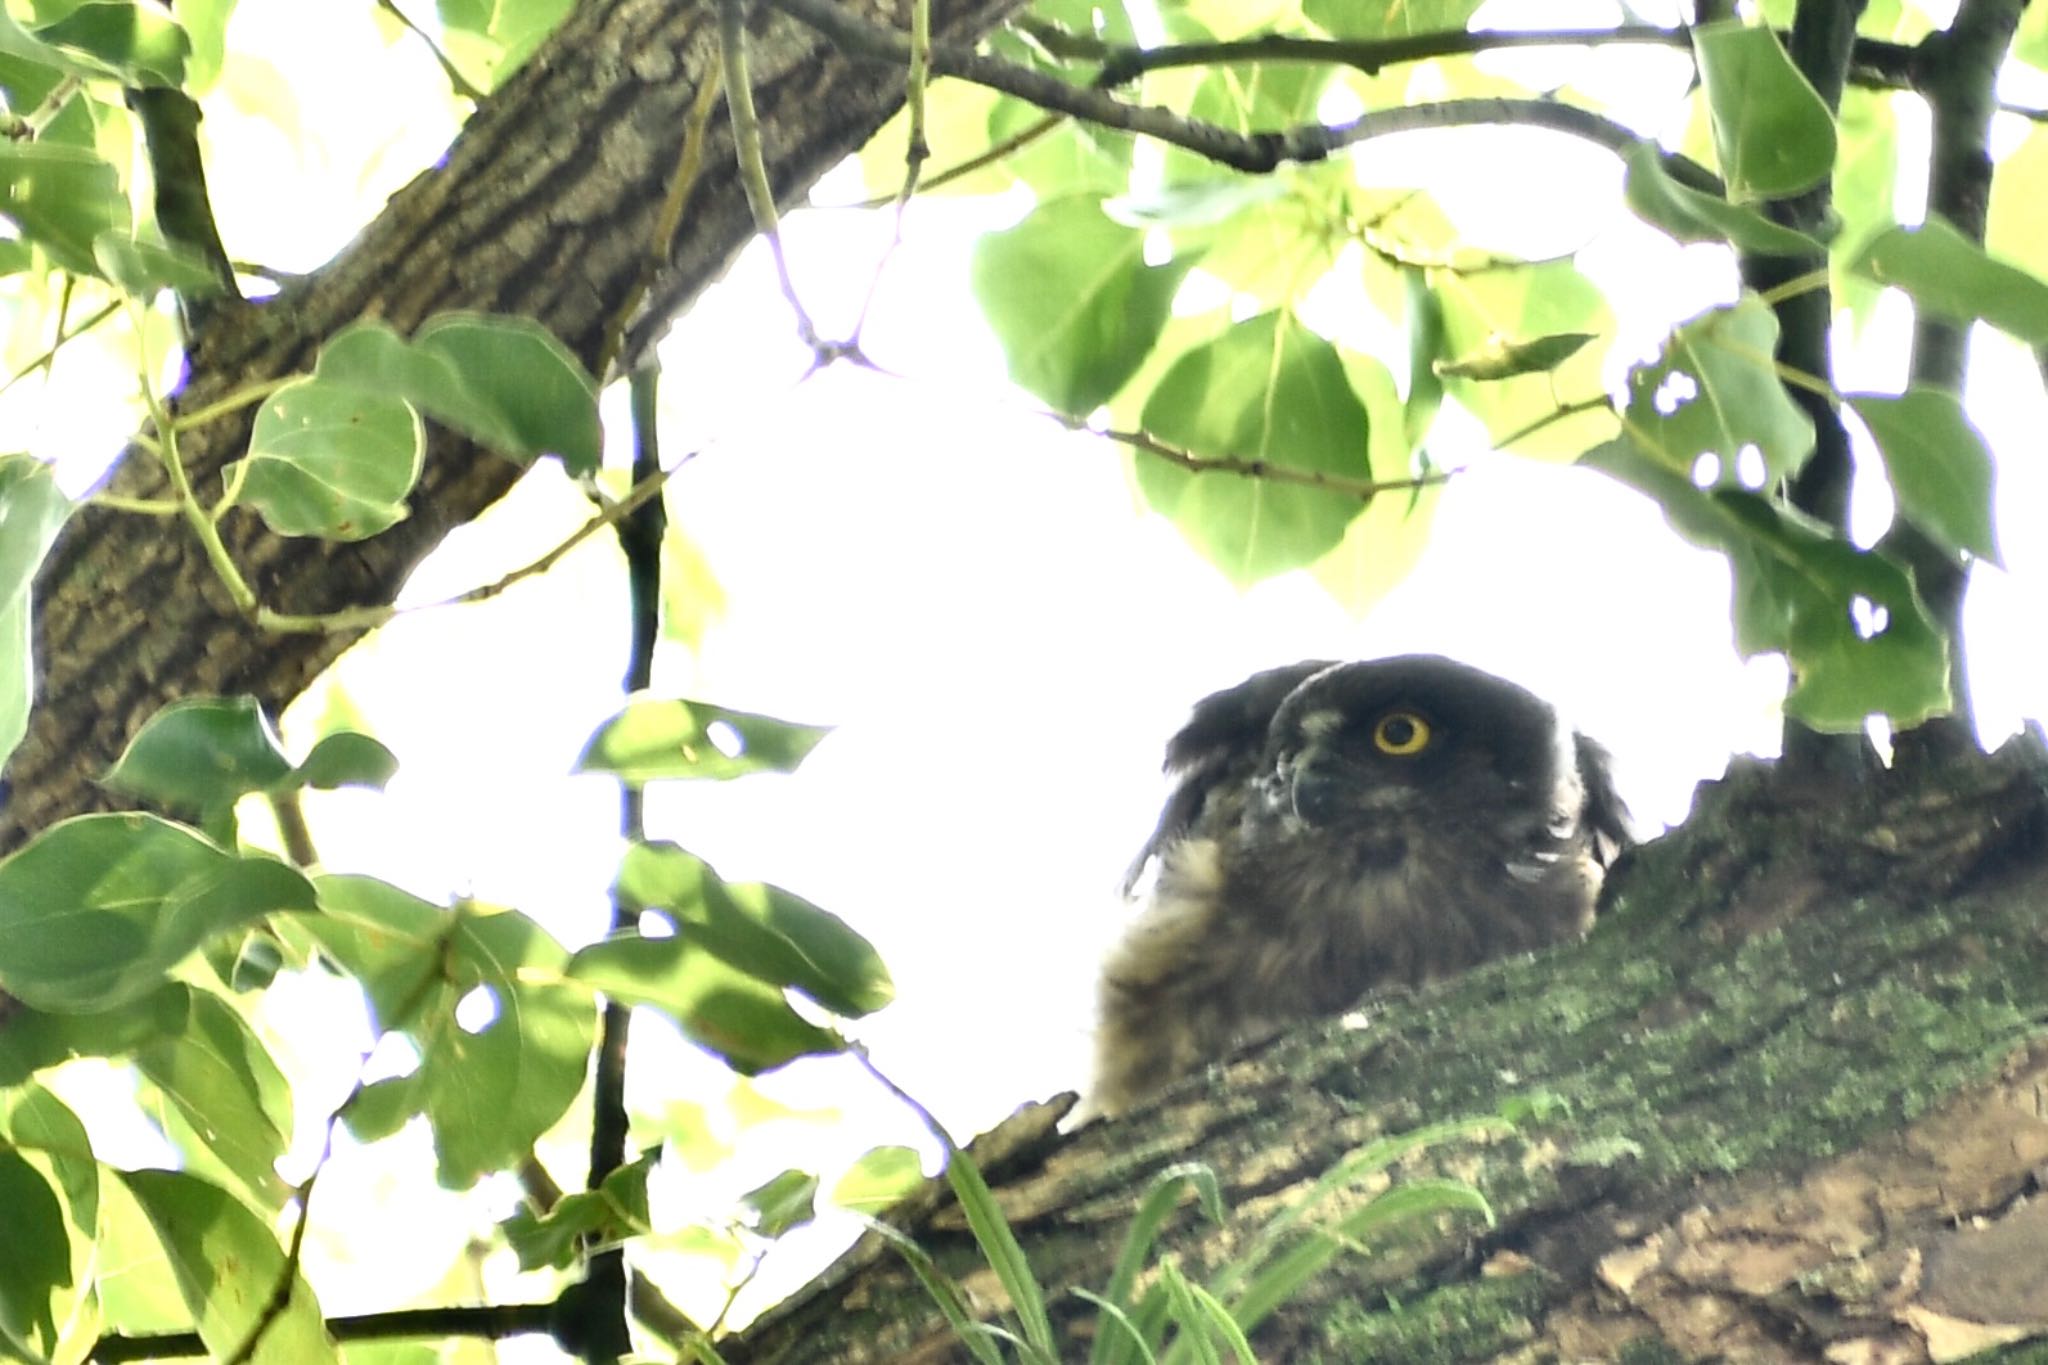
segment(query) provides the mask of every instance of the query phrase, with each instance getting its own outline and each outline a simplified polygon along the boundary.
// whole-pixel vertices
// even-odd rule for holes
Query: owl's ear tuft
[[[1582,817],[1592,833],[1595,856],[1603,866],[1611,865],[1620,852],[1635,842],[1629,811],[1613,781],[1611,756],[1602,745],[1582,734],[1574,734],[1574,741],[1577,765],[1585,797]]]

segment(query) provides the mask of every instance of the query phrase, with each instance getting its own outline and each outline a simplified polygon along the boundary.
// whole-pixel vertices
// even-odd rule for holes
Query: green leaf
[[[285,1283],[286,1260],[276,1238],[260,1218],[222,1189],[183,1172],[142,1169],[118,1174],[153,1227],[202,1339],[215,1359],[228,1359],[241,1350],[254,1328],[270,1311],[275,1291]],[[300,1365],[339,1360],[334,1344],[327,1338],[320,1307],[302,1276],[294,1271],[282,1310],[274,1314],[249,1360],[255,1365]]]
[[[1168,185],[1102,200],[1101,211],[1113,221],[1137,229],[1161,226],[1184,227],[1212,226],[1225,221],[1245,210],[1286,196],[1287,182],[1276,176],[1234,176],[1227,178]]]
[[[1482,348],[1450,360],[1439,360],[1433,367],[1439,376],[1488,382],[1554,370],[1595,338],[1592,333],[1570,332],[1523,339],[1494,337]]]
[[[461,400],[485,410],[508,432],[508,444],[491,443],[497,451],[522,464],[544,454],[557,454],[571,475],[594,474],[602,462],[602,434],[597,410],[596,387],[586,370],[557,337],[532,319],[518,316],[447,313],[430,319],[414,333],[413,347],[448,363],[460,384]],[[435,393],[423,406],[432,416],[441,417]]]
[[[1674,331],[1658,361],[1631,370],[1625,421],[1630,435],[1640,448],[1655,452],[1667,466],[1690,477],[1701,454],[1717,456],[1714,487],[1744,488],[1741,455],[1753,446],[1762,459],[1761,482],[1749,486],[1769,491],[1796,472],[1812,452],[1815,437],[1811,418],[1790,399],[1777,375],[1774,358],[1779,326],[1773,312],[1758,296],[1746,294],[1735,306],[1712,309]]]
[[[207,262],[196,252],[186,248],[143,240],[126,231],[117,229],[100,234],[93,243],[94,258],[105,278],[134,298],[151,299],[159,290],[169,288],[186,299],[214,297],[225,290]]]
[[[1236,459],[1351,479],[1370,478],[1367,410],[1351,387],[1335,348],[1285,313],[1274,312],[1236,324],[1214,340],[1193,347],[1176,360],[1146,400],[1142,421],[1147,433],[1199,457]],[[1239,586],[1312,562],[1338,545],[1364,504],[1356,496],[1220,470],[1193,473],[1145,452],[1134,454],[1138,484],[1147,501]]]
[[[1226,1220],[1219,1185],[1213,1169],[1201,1162],[1185,1162],[1166,1167],[1151,1178],[1131,1223],[1111,1277],[1105,1288],[1104,1299],[1122,1309],[1129,1309],[1136,1281],[1152,1257],[1152,1252],[1161,1229],[1191,1190],[1204,1214],[1219,1226]],[[1092,1365],[1105,1365],[1112,1359],[1121,1357],[1130,1341],[1112,1334],[1099,1334],[1091,1359]]]
[[[1885,285],[1900,288],[1931,313],[1965,323],[1980,319],[2037,348],[2048,344],[2048,284],[2024,271],[1994,259],[1943,220],[1933,215],[1919,228],[1895,227],[1873,239],[1850,263],[1849,269]]]
[[[1462,31],[1481,6],[1481,0],[1403,0],[1399,3],[1358,3],[1354,0],[1304,0],[1303,14],[1333,37],[1352,39],[1376,39],[1420,34]]]
[[[1953,554],[1965,552],[1998,564],[1993,517],[1993,458],[1984,438],[1969,419],[1959,398],[1947,391],[1914,386],[1901,396],[1849,395],[1845,400],[1869,429],[1884,460],[1900,515]]]
[[[420,1063],[411,1074],[370,1087],[347,1114],[358,1134],[382,1133],[413,1114],[424,1114],[433,1127],[441,1183],[460,1190],[514,1163],[564,1113],[581,1088],[595,1035],[594,1009],[588,992],[564,982],[569,956],[554,939],[524,915],[466,903],[446,911],[370,877],[329,875],[318,882],[322,915],[299,921],[334,959],[365,985],[381,1028],[403,1030],[418,1049]],[[479,989],[488,996],[496,1015],[478,1028],[457,1022],[457,1006]]]
[[[126,229],[131,218],[114,168],[92,151],[46,140],[31,142],[0,141],[0,214],[13,221],[23,237],[42,247],[59,267],[81,274],[98,275],[94,243],[105,232]]]
[[[185,1029],[177,1035],[154,1038],[135,1052],[135,1066],[178,1111],[208,1152],[243,1189],[265,1207],[280,1208],[289,1189],[275,1171],[275,1164],[288,1147],[292,1117],[290,1092],[285,1077],[246,1021],[228,1003],[204,991],[193,991]]]
[[[1057,1361],[1058,1357],[1042,1289],[1008,1221],[972,1158],[964,1151],[953,1147],[947,1154],[946,1176],[983,1256],[1007,1294],[1020,1324],[1024,1341],[1050,1361]]]
[[[844,1043],[836,1034],[808,1022],[789,1007],[781,989],[736,968],[683,938],[653,939],[627,937],[590,946],[577,953],[569,972],[574,978],[618,1001],[655,1008],[671,1018],[685,1035],[741,1073],[751,1075],[776,1067],[802,1055],[843,1051]]]
[[[407,515],[406,500],[422,469],[423,435],[417,415],[401,398],[314,379],[291,384],[266,400],[256,414],[241,495],[277,534],[314,536],[337,541],[356,541],[376,535]]]
[[[741,1205],[751,1213],[753,1229],[763,1237],[778,1238],[794,1228],[811,1222],[815,1217],[815,1198],[820,1182],[815,1174],[789,1168],[742,1196]]]
[[[235,6],[235,0],[179,0],[176,11],[177,18],[191,41],[185,65],[184,89],[196,98],[207,92],[217,78],[224,59],[226,26]]]
[[[1730,20],[1703,25],[1693,30],[1694,49],[1707,99],[1719,162],[1730,199],[1739,202],[1783,198],[1822,182],[1833,165],[1836,138],[1833,121],[1824,102],[1787,55],[1773,30]]]
[[[545,453],[559,453],[572,474],[594,473],[602,457],[594,384],[558,339],[530,319],[455,313],[429,319],[409,343],[383,322],[353,324],[324,345],[315,369],[318,378],[371,393],[401,397],[432,419],[523,465]]]
[[[293,771],[256,699],[243,696],[228,698],[194,698],[171,703],[149,718],[105,777],[102,786],[162,805],[178,813],[195,815],[229,806],[246,793],[274,788]]]
[[[264,856],[236,857],[180,826],[147,814],[99,814],[76,817],[52,827],[0,863],[0,988],[41,1009],[76,1012],[111,1008],[145,995],[202,942],[278,911],[313,909],[313,888],[297,871]]]
[[[0,1347],[9,1344],[24,1358],[80,1359],[96,1332],[91,1308],[99,1202],[98,1167],[84,1126],[62,1102],[36,1082],[0,1087],[0,1208],[7,1211],[8,1252],[0,1255]]]
[[[1600,291],[1571,261],[1559,260],[1520,268],[1477,271],[1432,270],[1429,275],[1442,313],[1441,360],[1485,352],[1503,342],[1568,334],[1613,335],[1614,319]],[[1556,415],[1562,403],[1602,392],[1605,346],[1587,345],[1575,351],[1556,369],[1483,382],[1451,375],[1444,376],[1445,386],[1460,404],[1484,423],[1495,446],[1538,457],[1571,457],[1614,432],[1614,419],[1604,408],[1559,419]]]
[[[1860,550],[1825,527],[1764,496],[1739,489],[1702,490],[1657,457],[1645,455],[1625,440],[1590,451],[1583,461],[1655,498],[1674,528],[1692,542],[1725,551],[1733,569],[1735,642],[1743,656],[1775,651],[1787,657],[1795,679],[1785,704],[1787,712],[1814,729],[1842,732],[1858,731],[1870,714],[1885,714],[1904,727],[1949,710],[1947,643],[1928,615],[1906,570],[1875,552]],[[1883,623],[1857,619],[1860,611],[1874,616],[1881,608]]]
[[[870,943],[835,916],[782,889],[762,883],[726,883],[703,862],[672,843],[638,843],[626,850],[615,889],[622,903],[635,911],[663,910],[674,920],[680,934],[677,940],[623,940],[599,948],[640,943],[663,945],[683,941],[712,953],[726,963],[775,986],[798,989],[835,1014],[857,1018],[885,1006],[894,996],[889,974]]]
[[[829,1196],[830,1202],[839,1207],[863,1213],[878,1214],[901,1200],[924,1182],[921,1158],[914,1148],[890,1145],[872,1148],[861,1156],[836,1183]]]
[[[45,464],[27,455],[0,455],[0,762],[4,762],[25,734],[33,693],[32,584],[47,552],[72,508]]]
[[[1758,212],[1680,183],[1665,170],[1662,155],[1654,143],[1642,141],[1632,144],[1625,153],[1624,199],[1637,216],[1682,242],[1726,242],[1742,250],[1771,255],[1819,255],[1824,249],[1819,241],[1774,222]]]
[[[292,775],[293,784],[325,790],[349,786],[360,786],[382,790],[397,771],[398,761],[388,748],[371,736],[351,731],[341,731],[324,736],[316,744]]]
[[[597,731],[577,761],[574,772],[610,772],[632,786],[669,778],[724,780],[761,772],[792,772],[830,731],[830,727],[803,725],[696,701],[643,699],[634,701]]]
[[[1015,228],[983,237],[974,252],[972,287],[1007,356],[1010,378],[1060,412],[1081,417],[1103,404],[1130,378],[1156,342],[1190,261],[1182,260],[1156,267],[1144,264],[1144,234],[1111,221],[1097,196],[1075,196],[1042,203]]]
[[[500,1225],[523,1270],[533,1270],[548,1266],[564,1270],[575,1268],[590,1246],[611,1247],[652,1230],[647,1187],[651,1170],[662,1154],[656,1146],[607,1174],[597,1190],[570,1192],[544,1215],[524,1206]]]
[[[184,83],[186,60],[192,46],[183,29],[164,12],[133,0],[87,0],[58,21],[34,30],[34,36],[43,42],[89,56],[128,85],[178,87]]]

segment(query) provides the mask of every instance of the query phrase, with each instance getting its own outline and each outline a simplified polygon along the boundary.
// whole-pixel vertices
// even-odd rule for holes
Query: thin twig
[[[719,0],[719,29],[725,91],[741,179],[758,230],[768,243],[781,291],[795,315],[800,336],[815,355],[824,352],[818,332],[798,296],[790,275],[779,233],[778,213],[763,154],[761,130],[748,71],[744,0]],[[904,61],[908,59],[908,43],[905,39]]]
[[[391,0],[376,0],[377,6],[391,15],[405,28],[410,31],[424,43],[442,69],[451,86],[459,96],[479,104],[486,98],[485,92],[469,81],[433,37],[413,21]]]
[[[123,301],[116,298],[67,333],[60,324],[57,338],[48,349],[30,361],[21,369],[0,384],[0,395],[4,395],[19,382],[39,370],[51,367],[58,353],[64,345],[92,330],[121,309]],[[70,278],[67,274],[67,287],[65,298],[68,303]]]
[[[1282,164],[1315,162],[1360,141],[1405,131],[1482,124],[1517,124],[1541,127],[1579,137],[1620,153],[1643,139],[1632,128],[1589,110],[1544,99],[1466,99],[1371,111],[1344,125],[1305,124],[1289,129],[1242,134],[1159,107],[1130,105],[1098,89],[1070,85],[1056,76],[948,45],[932,46],[931,72],[963,79],[1019,98],[1044,109],[1149,136],[1241,171],[1265,174]],[[773,0],[777,7],[823,34],[847,54],[898,64],[909,60],[910,39],[896,30],[862,19],[830,0]],[[1687,186],[1719,195],[1720,179],[1687,157],[1665,154],[1666,169]]]
[[[1309,487],[1367,502],[1387,492],[1411,491],[1446,482],[1463,469],[1434,470],[1424,474],[1392,480],[1361,479],[1276,463],[1268,459],[1231,456],[1204,456],[1171,446],[1143,431],[1099,430],[1065,419],[1058,419],[1074,430],[1087,431],[1161,459],[1193,473],[1226,473],[1261,481]]]
[[[722,77],[717,67],[705,71],[692,105],[678,157],[678,163],[648,242],[648,251],[641,268],[609,323],[593,372],[602,380],[617,360],[626,330],[657,275],[666,266],[685,209],[700,175],[709,121],[722,87]]]

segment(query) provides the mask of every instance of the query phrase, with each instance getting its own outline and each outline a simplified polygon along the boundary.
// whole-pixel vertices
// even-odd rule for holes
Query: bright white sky
[[[697,658],[672,648],[661,658],[657,690],[839,727],[797,776],[653,791],[649,825],[739,879],[772,879],[838,913],[877,943],[898,980],[899,1002],[857,1028],[882,1066],[965,1137],[1024,1102],[1084,1083],[1094,964],[1125,918],[1115,883],[1157,811],[1160,749],[1193,700],[1256,669],[1300,658],[1437,650],[1492,668],[1548,695],[1616,752],[1621,783],[1648,834],[1683,817],[1694,781],[1718,774],[1731,752],[1774,750],[1782,666],[1733,657],[1724,563],[1677,540],[1647,501],[1595,475],[1486,455],[1470,423],[1439,427],[1438,463],[1473,467],[1446,490],[1424,563],[1376,612],[1354,622],[1301,575],[1239,594],[1135,499],[1118,449],[1059,430],[1004,380],[1001,356],[965,289],[972,230],[1011,221],[1024,205],[937,201],[914,212],[864,339],[870,355],[902,379],[841,368],[795,386],[808,361],[757,249],[694,309],[663,349],[665,451],[705,450],[673,484],[669,503],[720,575],[730,606]],[[574,947],[601,932],[617,846],[615,785],[565,774],[592,730],[618,707],[626,612],[616,550],[601,540],[490,605],[405,617],[342,662],[334,679],[404,766],[387,794],[340,793],[311,803],[314,832],[330,869],[373,872],[435,901],[463,894],[524,909]],[[386,88],[435,88],[436,75],[416,44],[372,42],[361,15],[273,0],[245,0],[235,19],[238,44],[315,63],[304,71],[234,66],[209,115],[216,195],[233,251],[308,269],[440,148],[447,124],[360,97],[357,60],[408,69]],[[1618,294],[1625,358],[1733,287],[1725,259],[1622,225],[1613,163],[1569,152],[1572,177],[1504,201],[1545,251],[1591,241],[1590,259],[1667,286]],[[805,1062],[759,1083],[785,1104],[857,1110],[845,1125],[777,1124],[730,1171],[668,1181],[669,1208],[685,1219],[795,1162],[835,1170],[875,1141],[918,1142],[917,1126],[838,1062]],[[587,504],[546,469],[424,567],[406,597],[421,602],[472,586],[534,556],[587,516]],[[821,212],[792,219],[786,237],[800,292],[827,335],[843,335],[889,227],[884,216]],[[2038,461],[2002,470],[2010,575],[1982,572],[1975,604],[2009,622],[2048,620],[2048,556],[2013,513],[2048,504]],[[1980,347],[1977,417],[1998,449],[2033,450],[2047,416],[2038,375],[2016,347]],[[636,1029],[633,1085],[649,1110],[680,1098],[717,1105],[730,1079],[651,1020]],[[2048,706],[2030,629],[1991,627],[1978,640],[2007,648],[1979,672],[1985,724],[1996,734]],[[420,1205],[420,1238],[374,1248],[384,1276],[329,1311],[388,1306],[390,1285],[426,1288],[454,1251]],[[321,1187],[329,1211],[377,1195],[378,1167],[343,1150]],[[1471,210],[1501,202],[1503,167],[1535,166],[1564,140],[1544,137],[1471,178]],[[231,111],[237,95],[269,99],[293,91],[310,143]],[[332,1048],[337,991],[308,984],[294,1038]],[[1896,387],[1903,375],[1896,347],[1871,346],[1851,386]],[[326,702],[317,690],[286,719],[287,744],[302,751]],[[340,1091],[302,1096],[301,1134],[313,1136]],[[844,173],[818,191],[822,203],[861,197]],[[621,403],[607,408],[615,444],[625,436]]]

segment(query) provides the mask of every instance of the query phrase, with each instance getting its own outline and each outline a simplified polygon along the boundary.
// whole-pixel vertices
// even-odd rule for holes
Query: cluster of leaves
[[[1957,560],[1994,559],[1991,455],[1952,392],[1918,385],[1899,395],[1838,393],[1827,376],[1788,374],[1774,358],[1779,333],[1769,302],[1754,295],[1675,323],[1660,351],[1608,392],[1615,321],[1598,287],[1569,260],[1506,262],[1470,247],[1425,186],[1372,189],[1344,156],[1247,177],[1171,148],[1161,160],[1137,157],[1129,133],[1064,122],[948,188],[973,194],[1024,183],[1037,206],[978,248],[973,284],[1017,383],[1069,418],[1134,434],[1135,483],[1147,501],[1238,584],[1305,567],[1358,611],[1406,571],[1426,534],[1435,491],[1427,437],[1446,396],[1481,420],[1498,448],[1541,458],[1579,459],[1656,499],[1680,534],[1729,557],[1738,647],[1787,657],[1795,680],[1787,711],[1817,729],[1857,730],[1871,713],[1909,724],[1949,709],[1947,641],[1903,566],[1789,505],[1783,493],[1816,447],[1811,420],[1785,393],[1791,381],[1847,407],[1869,432],[1900,515]],[[1627,208],[1677,241],[1812,261],[1808,280],[1862,309],[1886,285],[1942,317],[1987,322],[2036,347],[2048,329],[2048,285],[1983,251],[1937,219],[1912,229],[1888,221],[1896,133],[1888,96],[1853,88],[1838,123],[1767,28],[1726,21],[1692,32],[1698,72],[1687,150],[1719,176],[1642,139],[1621,150]],[[1291,60],[1242,60],[1148,74],[1140,96],[1237,133],[1276,132],[1313,124],[1323,108],[1399,109],[1425,90],[1448,97],[1537,96],[1596,113],[1598,100],[1572,87],[1531,91],[1455,58],[1367,71],[1297,50]],[[1164,7],[1168,39],[1205,44],[1273,31],[1363,46],[1464,27],[1476,4],[1381,7],[1302,2],[1246,18],[1219,4]],[[1011,35],[1003,55],[1085,83],[1136,44],[1127,20],[1076,1],[1033,11],[1067,36],[1045,46]],[[1015,100],[941,82],[928,124],[939,153],[1015,137],[1034,117]],[[1349,342],[1369,325],[1326,336],[1303,318],[1310,295],[1334,282],[1406,345],[1398,364]],[[1841,225],[1827,242],[1783,225],[1762,210],[1834,177]],[[1993,240],[2025,209],[2017,194],[1994,201]],[[1906,12],[1866,22],[1906,38],[1925,18]],[[2030,24],[2018,55],[2048,56],[2039,23]],[[886,184],[888,151],[870,148],[870,178]]]
[[[358,1084],[334,1114],[360,1141],[376,1141],[421,1118],[432,1132],[441,1183],[459,1190],[517,1164],[571,1107],[588,1075],[600,994],[657,1009],[744,1075],[844,1045],[836,1033],[790,1007],[791,990],[841,1018],[865,1015],[891,999],[889,976],[869,944],[833,916],[775,886],[728,883],[674,844],[635,844],[624,854],[615,894],[641,914],[644,930],[571,951],[517,910],[471,903],[437,907],[373,877],[310,874],[239,842],[235,806],[249,795],[284,801],[303,787],[380,786],[396,768],[390,752],[360,733],[331,733],[297,764],[285,757],[256,706],[242,698],[179,702],[151,720],[106,778],[108,785],[199,821],[206,832],[155,815],[85,815],[57,825],[0,864],[0,986],[18,1002],[0,1038],[0,1184],[7,1192],[11,1254],[0,1266],[0,1350],[30,1360],[78,1360],[105,1329],[156,1325],[181,1300],[211,1352],[232,1356],[276,1293],[289,1289],[288,1305],[267,1322],[260,1359],[334,1359],[312,1291],[296,1278],[270,1226],[293,1193],[275,1170],[292,1139],[288,1080],[250,1020],[251,999],[282,970],[342,972],[362,984],[379,1034],[404,1037],[413,1063],[404,1074]],[[582,768],[639,782],[789,770],[823,733],[721,708],[643,699],[594,736]],[[128,1171],[97,1162],[82,1123],[36,1075],[79,1055],[130,1062],[186,1161],[183,1171]],[[527,1265],[571,1265],[593,1237],[608,1242],[647,1231],[646,1180],[658,1148],[545,1214],[517,1216],[506,1232]],[[488,1007],[482,1025],[457,1007],[480,998]]]

